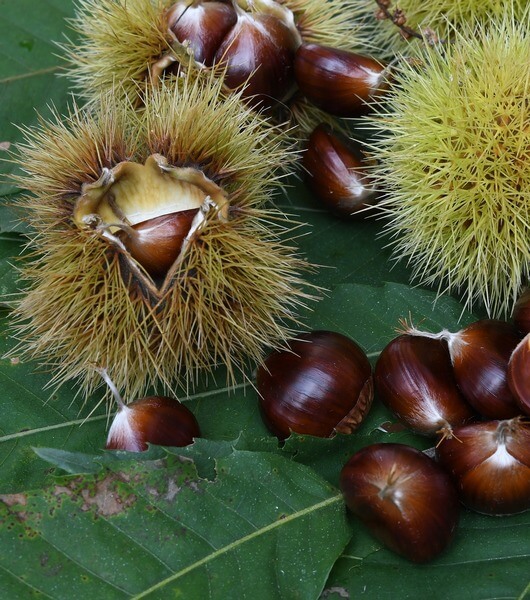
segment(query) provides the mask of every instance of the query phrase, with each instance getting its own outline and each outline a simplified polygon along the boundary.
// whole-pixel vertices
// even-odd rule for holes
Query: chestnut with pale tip
[[[372,371],[367,357],[359,345],[347,336],[332,331],[312,331],[288,342],[288,348],[271,353],[257,371],[257,387],[262,417],[269,430],[280,439],[286,439],[292,432],[320,437],[330,437],[336,433],[348,434],[358,428],[370,408],[373,397]]]
[[[313,104],[331,115],[342,117],[357,117],[367,112],[371,101],[382,96],[389,87],[388,67],[374,58],[347,51],[320,45],[315,43],[303,43],[297,50],[294,63],[294,74],[300,90]]]
[[[442,340],[419,336],[403,334],[391,341],[382,351],[376,364],[374,376],[375,386],[379,397],[401,422],[417,433],[430,436],[440,433],[449,434],[453,428],[474,419],[474,412],[466,402],[457,385],[454,375],[446,342]]]
[[[224,80],[228,88],[234,89],[246,84],[243,95],[250,104],[268,107],[279,101],[286,101],[294,91],[294,55],[300,39],[298,32],[280,19],[273,15],[255,13],[251,15],[239,10],[237,22],[220,45],[215,56],[214,62],[227,67]]]
[[[500,420],[470,424],[454,429],[452,437],[445,438],[436,446],[436,458],[452,475],[456,483],[462,503],[472,510],[490,515],[505,515],[519,513],[530,509],[530,423],[521,416],[508,420]]]
[[[343,468],[340,475],[340,486],[347,506],[351,512],[359,518],[377,539],[391,550],[416,563],[423,563],[432,560],[448,547],[453,538],[459,517],[459,502],[456,489],[448,474],[430,458],[415,448],[401,444],[389,443],[379,443],[365,447],[353,455]]]
[[[467,402],[481,415],[490,419],[507,419],[519,415],[521,411],[510,389],[507,377],[508,363],[511,355],[521,338],[515,326],[508,322],[492,319],[483,319],[472,323],[454,333],[447,330],[432,334],[411,327],[409,331],[411,335],[430,337],[447,341],[455,378],[458,386]]]
[[[303,165],[307,174],[306,180],[308,185],[317,197],[331,212],[343,217],[352,217],[364,216],[366,208],[375,203],[377,199],[375,184],[371,179],[367,171],[366,159],[359,144],[335,132],[326,124],[320,124],[314,129],[309,138],[306,150],[303,156]]]
[[[151,396],[138,399],[128,404],[125,403],[105,369],[97,369],[106,382],[110,389],[118,406],[118,410],[114,418],[108,433],[105,449],[141,452],[148,449],[148,444],[183,447],[191,444],[195,438],[200,437],[201,433],[197,420],[191,411],[176,399],[164,396]]]

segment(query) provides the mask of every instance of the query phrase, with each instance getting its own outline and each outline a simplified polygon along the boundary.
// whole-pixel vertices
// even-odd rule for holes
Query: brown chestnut
[[[201,435],[198,423],[192,412],[176,399],[163,396],[155,396],[145,397],[126,404],[105,369],[96,369],[107,383],[118,405],[118,410],[109,429],[106,445],[106,449],[121,450],[133,452],[141,452],[148,449],[148,444],[183,447],[191,444],[195,438]]]
[[[430,458],[415,448],[401,444],[385,444],[381,443],[365,447],[352,456],[340,473],[340,484],[347,506],[366,526],[375,537],[388,548],[414,562],[421,563],[430,561],[447,548],[453,537],[459,519],[459,501],[454,485],[447,473]]]
[[[199,209],[191,209],[154,218],[123,229],[118,235],[133,258],[144,267],[153,278],[163,278],[166,274],[181,252],[183,242],[191,228],[192,222]]]
[[[342,117],[357,117],[367,112],[371,100],[382,95],[388,87],[388,76],[387,69],[383,63],[371,57],[313,43],[303,43],[297,50],[294,63],[295,78],[301,92],[315,105],[330,114]]]
[[[358,216],[360,211],[375,203],[377,196],[374,183],[367,172],[365,160],[360,145],[332,131],[328,124],[320,124],[314,129],[309,138],[307,148],[303,156],[303,165],[307,174],[306,180],[310,188],[328,209],[340,216]]]
[[[444,340],[405,334],[391,341],[383,350],[376,364],[374,378],[378,396],[400,421],[418,433],[433,436],[441,432],[449,433],[453,427],[463,424],[474,417],[474,413],[465,401],[458,388],[454,376],[447,346]]]
[[[448,338],[449,349],[457,382],[464,396],[471,406],[485,417],[492,419],[506,419],[519,415],[520,410],[510,389],[507,379],[508,362],[513,351],[518,344],[521,338],[516,328],[512,324],[499,320],[485,319],[473,323]]]
[[[492,419],[505,419],[520,415],[520,410],[510,389],[507,378],[508,362],[513,351],[521,339],[518,330],[511,324],[500,320],[484,319],[472,323],[456,333],[445,330],[437,334],[415,331],[417,335],[431,335],[447,341],[456,381],[467,402],[484,417]]]
[[[293,432],[321,437],[330,437],[336,432],[349,434],[358,427],[369,409],[373,398],[373,391],[371,366],[363,350],[349,337],[330,331],[312,331],[290,341],[287,349],[274,352],[268,356],[257,372],[257,387],[262,416],[267,427],[280,439],[285,439]]]
[[[530,332],[523,339],[514,350],[509,361],[507,378],[510,389],[521,411],[527,415],[530,415]]]
[[[232,5],[216,1],[196,0],[192,2],[181,0],[171,7],[167,17],[169,27],[179,42],[190,44],[195,60],[207,66],[212,66],[216,52],[225,37],[237,21],[237,15]]]
[[[294,57],[299,38],[295,31],[274,15],[257,13],[248,14],[240,10],[237,22],[226,36],[216,52],[215,62],[226,67],[225,83],[230,88],[234,89],[248,82],[242,95],[253,105],[268,107],[279,101],[285,101],[294,90]]]
[[[461,500],[467,507],[479,512],[491,515],[501,515],[518,513],[530,509],[530,424],[520,417],[509,420],[483,422],[466,425],[455,429],[452,437],[445,438],[438,445],[436,451],[437,459],[453,476],[458,488]]]

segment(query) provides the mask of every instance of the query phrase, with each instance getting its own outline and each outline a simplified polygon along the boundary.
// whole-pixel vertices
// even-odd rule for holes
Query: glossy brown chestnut
[[[448,333],[446,337],[457,384],[469,404],[483,416],[492,419],[506,419],[519,415],[521,411],[510,389],[507,377],[508,363],[511,355],[521,338],[519,332],[512,324],[498,320],[484,319],[471,324],[456,333]]]
[[[272,353],[258,369],[257,382],[261,411],[265,424],[278,438],[285,439],[293,432],[321,437],[330,437],[336,432],[349,434],[358,427],[369,409],[373,398],[373,391],[371,366],[364,352],[353,340],[339,333],[327,331],[315,331],[301,335],[289,343],[288,349]]]
[[[112,379],[105,368],[94,367],[107,384],[118,406],[118,410],[109,429],[106,445],[106,449],[121,450],[133,452],[141,452],[148,449],[148,444],[152,444],[168,446],[185,446],[191,444],[194,438],[201,435],[198,423],[192,412],[185,406],[175,399],[163,396],[151,396],[138,399],[128,404],[125,403]]]
[[[342,117],[356,117],[367,112],[371,100],[382,95],[388,87],[387,71],[382,63],[371,57],[312,43],[303,43],[297,50],[294,63],[294,69],[296,81],[302,93],[315,105],[330,114]]]
[[[232,5],[223,2],[198,0],[192,2],[181,0],[173,5],[168,14],[168,23],[170,29],[180,43],[189,43],[194,55],[195,60],[207,66],[213,65],[215,55],[223,40],[237,21],[237,15]]]
[[[242,94],[253,105],[268,106],[287,99],[294,90],[294,57],[298,41],[297,35],[279,19],[272,15],[256,13],[254,14],[240,13],[236,24],[226,36],[216,52],[215,62],[226,66],[225,82],[228,87],[234,89],[249,81]]]
[[[303,165],[307,174],[306,180],[311,190],[324,204],[328,209],[340,216],[358,216],[360,211],[375,203],[377,196],[374,183],[368,175],[361,146],[332,131],[327,124],[319,124],[309,137],[307,148],[303,156]]]
[[[191,209],[154,218],[137,224],[120,232],[120,238],[133,258],[144,267],[153,278],[163,278],[179,255],[185,238],[190,230],[193,220],[198,211],[197,209]]]
[[[456,384],[446,343],[442,340],[412,335],[404,334],[391,341],[383,350],[376,364],[374,377],[377,394],[383,402],[395,415],[399,420],[417,433],[433,436],[440,432],[449,433],[451,429],[468,421],[474,417],[474,413],[465,401]]]
[[[367,446],[352,456],[340,473],[340,486],[348,507],[367,527],[374,536],[388,548],[414,562],[421,563],[430,561],[446,549],[452,540],[459,516],[459,502],[455,487],[449,476],[434,461],[418,450],[409,446],[389,443]]]
[[[517,328],[524,334],[530,333],[530,288],[527,288],[520,296],[515,304],[513,312],[513,320]]]
[[[191,444],[194,438],[201,436],[198,423],[191,411],[177,400],[172,398],[160,396],[152,396],[139,399],[127,405],[121,405],[109,430],[106,448],[136,452],[147,450],[149,444],[169,446],[185,446]]]
[[[521,411],[527,415],[530,415],[530,332],[523,339],[514,350],[510,358],[508,365],[508,373],[507,378],[510,389]]]
[[[443,440],[438,445],[436,451],[437,459],[452,475],[456,483],[462,503],[475,511],[491,515],[502,515],[518,513],[530,509],[530,424],[520,417],[508,420],[484,422],[465,425],[454,430],[454,436]]]

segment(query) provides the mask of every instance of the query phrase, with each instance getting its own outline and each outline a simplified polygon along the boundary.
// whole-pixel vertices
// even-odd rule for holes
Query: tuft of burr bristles
[[[86,397],[101,383],[93,365],[103,366],[126,397],[141,397],[152,387],[174,392],[193,385],[202,373],[224,363],[231,383],[238,371],[260,360],[265,346],[281,347],[292,335],[298,312],[312,296],[301,274],[309,268],[291,243],[296,225],[269,203],[272,195],[283,185],[280,167],[295,161],[295,154],[285,145],[282,135],[251,110],[243,106],[238,93],[222,98],[219,79],[182,78],[178,84],[145,91],[145,109],[138,114],[130,105],[117,103],[113,91],[103,95],[88,113],[75,107],[64,120],[57,116],[25,131],[25,142],[18,148],[18,160],[25,173],[17,182],[30,193],[17,201],[32,228],[30,261],[22,268],[21,277],[27,290],[16,304],[14,334],[20,341],[15,353],[37,360],[54,371],[52,385],[75,379],[80,383],[80,392]],[[161,284],[156,284],[135,264],[123,247],[112,243],[101,228],[79,228],[73,220],[74,206],[85,189],[125,160],[143,164],[150,155],[161,155],[170,166],[198,169],[226,193],[228,213],[219,219],[216,207],[205,207],[203,220],[183,250],[170,276]]]
[[[387,194],[378,207],[385,219],[384,227],[396,258],[407,262],[411,267],[414,280],[420,283],[438,286],[438,291],[462,293],[468,308],[481,303],[490,315],[499,317],[508,313],[530,275],[530,97],[530,29],[510,15],[486,25],[479,23],[454,32],[454,43],[425,49],[411,61],[403,61],[390,95],[369,122],[379,133],[379,142],[373,146],[378,164],[374,174]]]

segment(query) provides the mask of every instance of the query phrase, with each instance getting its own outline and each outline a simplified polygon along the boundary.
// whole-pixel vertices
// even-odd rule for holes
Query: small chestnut
[[[355,117],[367,112],[371,100],[383,94],[388,87],[388,73],[385,65],[371,57],[313,43],[303,43],[297,50],[294,63],[294,71],[296,80],[301,92],[315,105],[329,114],[341,117]]]
[[[201,435],[199,426],[195,417],[191,411],[177,400],[169,397],[161,396],[152,396],[138,399],[126,405],[105,369],[96,369],[107,383],[118,405],[118,410],[109,429],[106,445],[106,449],[121,450],[133,452],[141,452],[147,450],[149,444],[183,447],[191,444],[195,438]]]
[[[268,428],[280,439],[285,439],[293,432],[321,437],[330,437],[336,432],[349,434],[357,428],[369,410],[373,397],[372,373],[370,364],[363,350],[349,337],[330,331],[315,331],[301,335],[288,343],[288,348],[273,352],[257,370],[257,386],[262,417]]]
[[[447,548],[451,541],[459,519],[459,501],[455,487],[448,474],[430,458],[415,448],[401,444],[380,443],[368,446],[355,453],[343,468],[340,475],[340,486],[347,506],[366,526],[376,538],[391,550],[414,562],[421,563],[430,561]]]
[[[303,165],[307,174],[306,180],[310,188],[328,209],[340,216],[358,216],[362,210],[375,203],[377,196],[374,183],[367,172],[365,161],[360,145],[332,131],[328,125],[320,124],[314,129],[309,138],[307,148],[303,156]]]
[[[376,364],[374,376],[376,390],[380,399],[395,415],[399,420],[417,433],[433,436],[441,432],[449,433],[453,427],[463,424],[474,417],[474,413],[465,401],[457,386],[453,373],[447,345],[444,340],[407,334],[403,334],[391,341],[382,351]]]
[[[475,423],[455,428],[452,436],[447,437],[440,442],[436,449],[437,459],[452,475],[457,485],[462,503],[475,511],[491,515],[502,515],[518,513],[530,509],[530,424],[520,417],[507,420]]]

